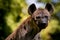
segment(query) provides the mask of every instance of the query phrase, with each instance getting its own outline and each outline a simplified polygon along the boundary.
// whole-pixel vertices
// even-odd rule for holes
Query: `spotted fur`
[[[26,19],[19,27],[18,29],[8,36],[5,40],[35,40],[36,36],[34,35],[38,35],[39,37],[39,34],[38,33],[43,29],[47,27],[49,19],[50,19],[51,14],[49,14],[53,12],[53,10],[52,6],[49,2],[48,4],[47,2],[46,7],[45,9],[38,8],[38,10],[35,5],[36,4],[31,4],[28,9],[28,12],[31,16]],[[49,7],[50,5],[50,9]],[[48,9],[49,9],[49,10],[48,11]],[[43,18],[43,19],[42,20],[42,18]],[[38,39],[37,38],[37,40],[38,40]],[[39,40],[40,40],[40,39],[39,38]]]

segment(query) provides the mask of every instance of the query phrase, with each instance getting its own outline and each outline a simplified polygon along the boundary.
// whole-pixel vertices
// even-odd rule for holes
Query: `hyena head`
[[[44,9],[40,8],[37,9],[35,5],[36,4],[31,4],[28,9],[28,13],[30,14],[32,18],[39,28],[42,28],[40,29],[47,27],[48,23],[48,22],[50,19],[50,17],[54,10],[53,7],[53,5],[49,3],[47,3]]]

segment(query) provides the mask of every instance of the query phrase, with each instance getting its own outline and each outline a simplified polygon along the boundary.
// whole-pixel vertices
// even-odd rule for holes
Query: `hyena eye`
[[[45,16],[45,18],[48,18],[48,16]]]
[[[36,19],[40,19],[39,15],[38,17],[37,15]]]
[[[24,26],[25,31],[26,29],[26,27]]]

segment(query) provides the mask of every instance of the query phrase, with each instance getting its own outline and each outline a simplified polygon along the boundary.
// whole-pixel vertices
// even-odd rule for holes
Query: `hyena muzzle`
[[[40,8],[37,9],[35,5],[36,4],[31,4],[28,9],[28,12],[30,16],[19,26],[20,27],[5,39],[6,40],[33,40],[36,34],[40,32],[42,28],[43,29],[46,28],[48,26],[48,22],[50,19],[52,12],[54,11],[53,8],[52,4],[48,3],[47,3],[44,9]]]

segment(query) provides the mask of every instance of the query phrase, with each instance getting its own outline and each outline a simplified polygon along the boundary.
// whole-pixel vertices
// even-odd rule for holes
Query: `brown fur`
[[[50,17],[51,14],[50,14],[50,11],[52,12],[50,8],[49,12],[47,8],[45,9],[38,8],[37,10],[34,4],[30,5],[30,7],[28,8],[28,12],[31,16],[27,18],[27,19],[20,25],[19,28],[10,35],[5,40],[33,40],[35,38],[35,36],[38,32],[40,32],[43,28],[46,28],[48,24],[48,21],[49,21]],[[50,4],[48,3],[49,6]],[[37,19],[37,17],[39,18]],[[44,23],[46,21],[46,23]],[[45,16],[47,16],[45,17]],[[39,22],[37,23],[37,22]],[[38,36],[40,36],[38,35]],[[43,18],[44,18],[44,19]],[[43,20],[42,19],[43,19]]]
[[[26,40],[24,36],[28,34],[28,36],[25,37],[28,38],[31,40],[32,38],[30,38],[28,37],[29,35],[31,35],[31,37],[33,37],[35,34],[39,32],[39,28],[35,25],[35,22],[34,25],[32,25],[33,24],[33,20],[32,20],[32,24],[30,22],[31,21],[31,17],[28,18],[19,26],[20,27],[5,39],[5,40]],[[31,29],[34,29],[33,31],[35,32],[33,34],[30,34],[28,33]],[[26,30],[24,27],[25,27],[26,24],[27,26],[30,25],[30,28]],[[19,38],[19,36],[24,38],[23,39]],[[28,19],[28,20],[27,19]],[[27,27],[28,28],[28,27]],[[30,30],[29,29],[30,29]],[[34,35],[33,35],[34,34]],[[32,35],[33,35],[33,36]]]

